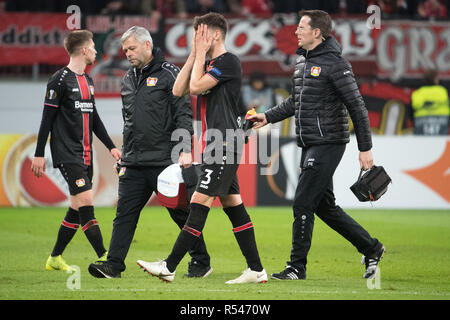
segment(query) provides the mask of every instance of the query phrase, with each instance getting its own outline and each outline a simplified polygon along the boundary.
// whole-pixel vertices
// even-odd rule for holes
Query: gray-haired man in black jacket
[[[330,35],[332,22],[330,17],[326,12],[318,10],[301,11],[301,19],[295,33],[298,39],[299,50],[294,73],[292,94],[283,102],[263,113],[249,118],[255,122],[254,128],[257,129],[269,123],[278,122],[295,115],[296,132],[298,146],[302,148],[301,171],[293,205],[294,216],[291,257],[286,269],[279,273],[272,274],[272,278],[282,280],[305,279],[307,258],[311,243],[314,221],[314,213],[333,229],[349,241],[363,254],[366,268],[363,278],[371,278],[375,276],[378,264],[385,250],[383,245],[376,239],[371,237],[367,231],[335,204],[332,178],[344,152],[350,136],[348,118],[349,113],[354,125],[359,151],[360,167],[366,170],[373,166],[372,145],[368,113],[360,93],[350,63],[341,55],[342,50],[335,38]]]
[[[178,129],[184,130],[189,137],[193,134],[192,119],[192,111],[188,100],[182,97],[175,97],[171,92],[179,71],[177,67],[165,61],[162,51],[158,48],[154,48],[150,34],[145,28],[134,26],[122,35],[122,48],[131,66],[122,81],[121,93],[123,106],[122,111],[124,123],[121,168],[119,174],[118,205],[106,262],[98,262],[89,266],[89,271],[94,277],[105,278],[118,278],[125,269],[125,258],[130,247],[141,211],[148,201],[153,192],[157,192],[157,177],[164,169],[175,161],[184,167],[190,166],[192,162],[190,138],[184,142],[178,159],[172,160],[172,149],[178,143],[171,140],[172,132]],[[205,277],[211,273],[210,260],[203,238],[200,237],[191,251],[192,261],[189,265],[187,277]],[[168,209],[171,217],[181,229],[184,225],[189,214],[188,210]]]

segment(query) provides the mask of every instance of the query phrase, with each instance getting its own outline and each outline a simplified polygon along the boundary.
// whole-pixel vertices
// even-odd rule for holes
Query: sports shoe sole
[[[247,282],[230,282],[228,281],[224,283],[226,284],[234,285],[238,284],[236,285],[247,284],[263,284],[268,282],[268,280],[263,280],[254,282],[253,281]],[[232,281],[231,279],[230,281]]]
[[[206,274],[201,277],[201,278],[205,278],[209,276],[213,271],[213,269],[211,266],[209,270],[207,271],[209,272],[204,273]]]
[[[386,251],[385,247],[383,245],[381,251],[382,251],[381,254],[378,259],[379,259],[378,261],[376,270],[378,270],[378,266],[379,262],[381,262],[382,257],[383,259],[384,254]],[[363,279],[371,279],[375,278],[377,272],[375,272],[375,273],[368,277],[364,277],[364,276],[363,274]]]
[[[69,267],[64,269],[65,268],[55,268],[49,265],[46,265],[45,270],[50,271],[62,271],[64,272],[71,271],[73,270]]]
[[[213,269],[211,266],[210,269],[202,276],[194,277],[196,276],[188,276],[188,274],[185,274],[184,277],[189,278],[195,279],[196,278],[205,278],[209,276],[213,271]]]
[[[157,277],[159,279],[163,282],[165,283],[169,283],[173,281],[170,281],[163,278],[165,276],[157,276],[148,271],[146,268],[137,262],[137,265],[145,272],[146,272],[153,277]]]
[[[275,276],[272,273],[271,275],[271,279],[280,280],[278,281],[293,280],[304,280],[306,279],[306,275],[305,277],[301,277],[296,279],[288,278],[279,278]]]
[[[52,266],[48,265],[46,265],[45,268],[46,270],[51,271],[59,271],[60,269],[53,268]]]
[[[89,273],[93,276],[97,278],[105,278],[109,279],[116,278],[120,278],[120,276],[118,277],[114,277],[107,274],[91,265],[88,268]]]

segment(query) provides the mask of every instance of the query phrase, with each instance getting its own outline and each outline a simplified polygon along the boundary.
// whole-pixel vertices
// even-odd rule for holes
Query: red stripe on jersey
[[[89,133],[89,113],[83,113],[83,152],[84,164],[89,165],[91,164],[91,149]]]
[[[197,237],[199,237],[201,234],[201,232],[194,229],[185,225],[184,224],[183,230],[187,231],[188,232]]]
[[[86,77],[83,75],[76,75],[81,95],[81,98],[86,100],[90,99],[89,85],[88,84]]]
[[[62,221],[62,225],[68,228],[71,228],[77,230],[79,226],[78,224],[73,224],[68,222],[64,220]]]
[[[239,227],[233,228],[233,232],[236,233],[253,227],[253,226],[252,222],[250,222],[246,224]]]
[[[201,96],[201,103],[200,112],[201,112],[200,116],[201,116],[202,129],[201,142],[200,140],[201,146],[201,153],[203,153],[205,149],[206,145],[206,129],[207,131],[206,115],[207,97],[205,96]]]

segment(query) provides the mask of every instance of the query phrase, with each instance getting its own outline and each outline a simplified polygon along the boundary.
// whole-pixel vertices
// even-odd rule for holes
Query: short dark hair
[[[193,26],[196,31],[197,29],[201,24],[205,24],[209,27],[215,28],[219,29],[222,33],[224,40],[226,35],[228,28],[227,22],[223,15],[214,12],[210,12],[202,16],[198,16],[194,17]]]
[[[437,70],[433,68],[429,68],[429,69],[424,70],[424,79],[427,85],[435,85],[436,81],[438,78],[438,74]]]
[[[69,33],[68,33],[64,39],[64,46],[69,55],[71,56],[77,53],[80,48],[87,42],[91,40],[93,36],[92,32],[87,30],[76,30]]]
[[[312,29],[318,28],[321,32],[321,34],[325,39],[329,37],[331,33],[332,27],[332,20],[330,16],[327,12],[320,10],[303,10],[298,14],[300,14],[300,18],[304,16],[307,16],[311,18],[310,23],[309,23]]]

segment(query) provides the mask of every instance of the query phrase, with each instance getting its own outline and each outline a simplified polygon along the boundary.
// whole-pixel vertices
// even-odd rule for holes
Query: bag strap
[[[359,182],[361,179],[362,175],[364,171],[363,169],[360,169],[360,171],[357,181]]]
[[[358,183],[360,181],[362,176],[365,171],[364,169],[361,168],[360,171],[358,179]],[[367,170],[366,170],[367,172],[377,167],[378,166],[373,165],[372,168],[371,168]]]

